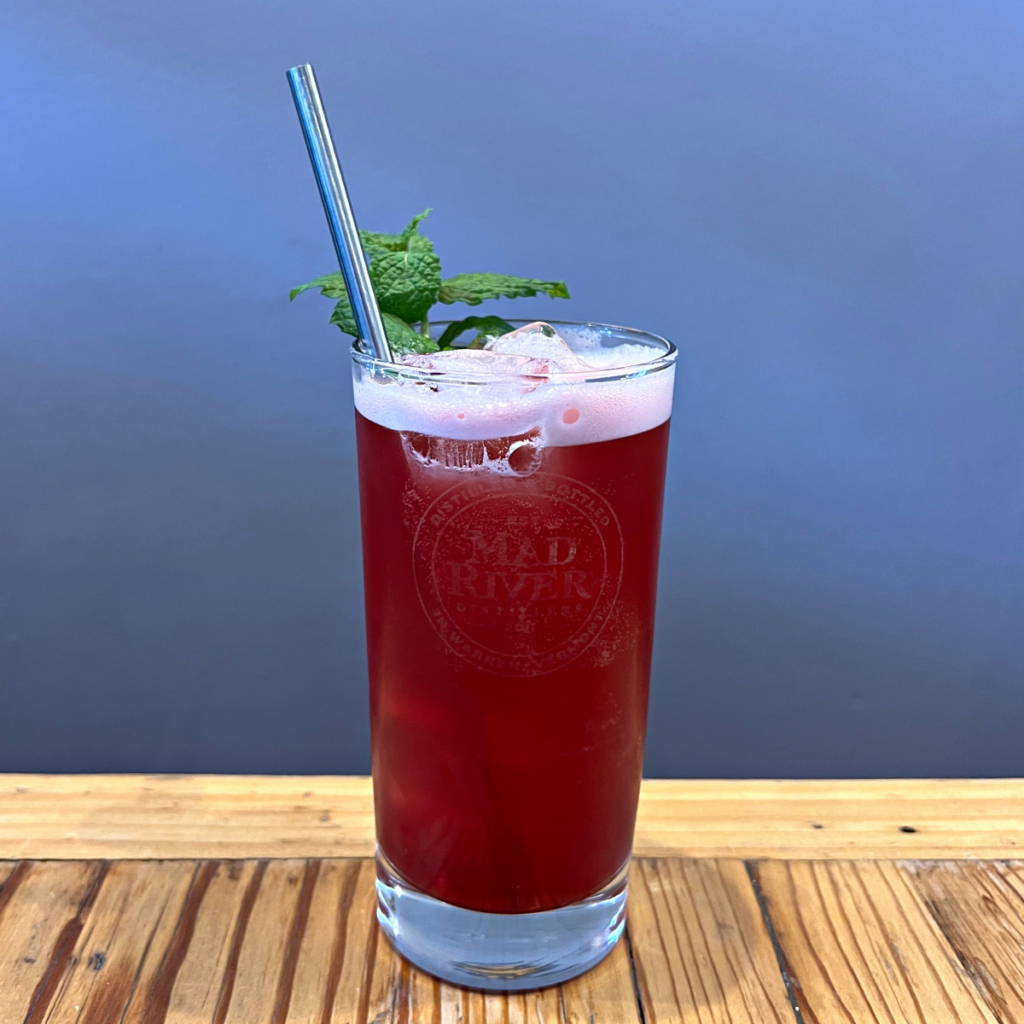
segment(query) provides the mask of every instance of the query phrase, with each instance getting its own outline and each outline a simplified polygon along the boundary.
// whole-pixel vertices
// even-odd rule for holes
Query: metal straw
[[[369,341],[377,359],[394,362],[371,282],[358,230],[320,95],[313,67],[307,64],[292,68],[287,74],[345,283],[361,339]]]

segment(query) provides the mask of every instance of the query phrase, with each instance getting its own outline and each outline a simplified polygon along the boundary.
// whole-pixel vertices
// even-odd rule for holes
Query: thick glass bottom
[[[541,912],[518,914],[485,913],[452,906],[415,890],[405,882],[378,849],[377,868],[378,922],[399,953],[418,967],[443,980],[466,987],[495,991],[525,990],[556,984],[581,974],[601,961],[611,950],[623,932],[627,894],[628,862],[609,886],[588,899],[568,906]]]

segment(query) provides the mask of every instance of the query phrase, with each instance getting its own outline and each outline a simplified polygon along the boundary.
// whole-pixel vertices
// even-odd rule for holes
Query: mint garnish
[[[514,330],[513,326],[501,318],[496,316],[481,317],[471,316],[462,320],[453,322],[447,327],[438,340],[438,346],[443,349],[451,346],[455,339],[462,335],[465,331],[476,328],[478,332],[477,337],[472,344],[476,344],[477,340],[500,336]]]
[[[441,282],[438,300],[443,303],[462,302],[471,305],[478,305],[485,299],[529,297],[544,293],[554,298],[570,298],[564,282],[544,281],[490,273],[468,273],[454,276]]]
[[[419,353],[424,354],[438,351],[438,346],[429,336],[418,332],[404,320],[390,313],[382,311],[382,317],[388,340],[394,354]],[[352,336],[356,336],[355,331],[349,331]]]
[[[465,332],[475,328],[478,332],[470,347],[481,347],[485,340],[511,331],[513,327],[498,316],[467,317],[448,326],[436,343],[429,336],[429,313],[434,303],[478,305],[486,299],[527,297],[542,293],[554,298],[570,298],[564,282],[539,280],[492,273],[469,273],[442,280],[440,262],[429,239],[419,233],[419,224],[430,213],[429,209],[414,217],[399,235],[363,231],[359,232],[369,262],[369,272],[391,347],[396,355],[433,352],[448,347]],[[291,290],[290,300],[309,289],[319,288],[322,294],[337,301],[329,321],[351,336],[359,336],[342,275],[336,271]]]

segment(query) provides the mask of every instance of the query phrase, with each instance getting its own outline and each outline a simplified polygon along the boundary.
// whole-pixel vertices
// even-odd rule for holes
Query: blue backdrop
[[[0,770],[365,772],[368,762],[357,503],[346,346],[317,296],[287,304],[288,288],[332,267],[333,256],[283,72],[303,60],[316,64],[362,226],[394,231],[423,206],[447,274],[482,269],[568,280],[573,299],[494,303],[495,312],[624,322],[672,337],[682,352],[673,432],[648,763],[650,774],[728,776],[1024,775],[1024,115],[1024,12],[1019,3],[608,0],[374,0],[175,0],[7,0],[0,15],[0,296]]]

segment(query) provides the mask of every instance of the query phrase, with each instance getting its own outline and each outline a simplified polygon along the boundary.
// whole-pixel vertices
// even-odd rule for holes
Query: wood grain
[[[82,931],[48,1008],[38,1018],[48,1024],[69,1024],[77,1021],[92,1024],[120,1021],[137,990],[149,988],[157,958],[172,937],[177,916],[196,869],[188,862],[123,862],[112,864],[83,923]]]
[[[471,992],[441,983],[404,962],[380,933],[375,918],[374,863],[364,860],[293,860],[247,861],[24,862],[5,866],[6,911],[0,919],[0,1021],[39,1024],[197,1024],[486,1024],[640,1024],[630,957],[624,942],[594,971],[559,988],[507,995]]]
[[[24,875],[29,869],[29,864],[13,862],[0,862],[0,918],[2,918],[4,911],[11,900]]]
[[[937,780],[911,780],[687,781],[646,779],[642,785],[634,849],[637,856],[728,857],[786,859],[995,859],[1017,856],[1024,847],[1024,780]]]
[[[644,782],[637,833],[639,859],[633,864],[627,936],[595,971],[553,989],[503,996],[456,989],[418,971],[399,958],[377,928],[373,860],[373,833],[371,782],[360,778],[96,777],[0,776],[0,1024],[479,1024],[801,1024],[1024,1024],[1024,867],[1016,861],[989,863],[976,858],[1013,855],[1024,836],[1024,783],[1014,780],[859,782]],[[937,862],[936,852],[962,860]]]
[[[303,1024],[328,1019],[337,998],[347,951],[362,941],[361,934],[369,931],[371,919],[368,915],[359,928],[359,935],[350,941],[349,934],[361,871],[369,873],[368,862],[360,860],[322,862],[311,897],[309,911],[298,952],[289,1005],[282,1024]],[[367,878],[363,885],[364,891],[372,886],[372,878]]]
[[[364,777],[138,776],[60,776],[0,775],[0,858],[79,859],[354,857],[373,854],[374,838],[371,782]],[[772,781],[646,780],[642,786],[635,842],[638,857],[725,857],[787,859],[1005,859],[1024,852],[1024,780]]]
[[[702,861],[671,859],[643,859],[634,862],[630,875],[629,928],[639,988],[649,1024],[696,1024],[705,1020],[742,1024],[791,1024],[792,1014],[773,948],[743,861]]]
[[[935,1024],[992,1024],[996,1020],[905,874],[894,865],[881,862],[766,862],[756,866],[755,877],[761,887],[805,1023]]]
[[[0,1020],[33,1024],[197,1024],[486,1024],[789,1024],[794,1018],[779,961],[781,955],[804,1024],[934,1024],[1024,1024],[1024,872],[1018,864],[834,862],[643,859],[633,863],[628,936],[597,969],[558,988],[506,996],[460,990],[421,973],[399,958],[377,928],[372,860],[258,860],[5,863],[0,891]]]
[[[102,871],[102,864],[69,862],[68,863],[22,864],[8,878],[1,896],[5,897],[0,920],[0,1020],[23,1021],[33,1009],[41,1006],[42,998],[59,982],[58,970],[62,974],[72,945],[77,940],[82,924],[80,912],[87,907]]]
[[[47,859],[137,858],[219,859],[369,856],[375,849],[371,782],[364,777],[120,776],[48,776],[0,775],[0,857]]]
[[[212,1021],[223,1011],[225,996],[229,997],[248,921],[242,910],[247,907],[249,917],[262,876],[261,867],[265,862],[215,862],[201,866],[179,917],[174,943],[163,960],[159,982],[143,998],[142,1024],[191,1024],[195,1021]]]
[[[1024,872],[1020,863],[982,864],[947,862],[903,865],[904,870],[984,999],[997,1018],[1008,1024],[1024,1024]]]
[[[561,991],[565,1024],[639,1024],[641,1020],[633,974],[627,943],[621,940],[606,958],[589,972],[563,985]]]

